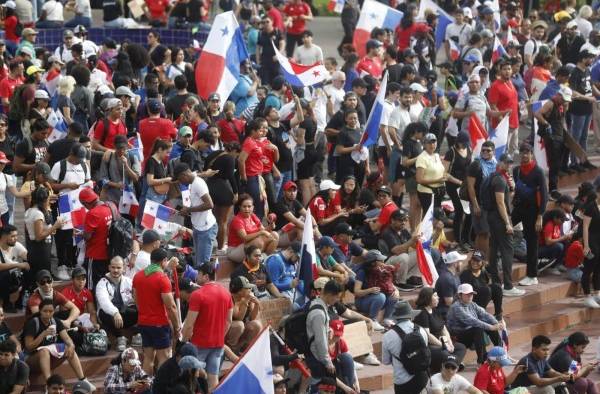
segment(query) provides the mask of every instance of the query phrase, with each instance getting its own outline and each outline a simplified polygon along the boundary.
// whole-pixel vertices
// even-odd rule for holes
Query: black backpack
[[[60,161],[60,169],[59,176],[57,180],[57,183],[61,184],[66,175],[67,167],[67,159],[64,159]],[[85,179],[87,181],[90,179],[89,172],[87,165],[85,162],[85,160],[81,160],[79,164],[81,165],[84,171]]]
[[[319,304],[314,304],[308,308],[304,308],[294,313],[288,317],[284,325],[285,333],[285,340],[288,345],[300,354],[309,354],[310,345],[315,338],[308,338],[307,327],[306,323],[308,314],[312,311],[318,309],[322,310],[323,312],[327,314],[327,312],[323,306]]]
[[[492,182],[495,177],[500,175],[496,172],[483,179],[480,185],[480,203],[481,209],[488,211],[492,211],[496,209],[495,197],[495,193],[492,189]]]
[[[399,357],[393,356],[402,363],[403,366],[409,374],[414,375],[421,371],[428,371],[431,363],[431,352],[422,336],[418,325],[414,324],[413,332],[407,334],[397,325],[393,326],[392,328],[402,340],[402,346],[400,352]]]
[[[134,233],[134,228],[131,222],[127,219],[122,217],[113,202],[106,202],[105,204],[110,208],[112,216],[111,224],[109,229],[108,242],[108,253],[110,257],[119,256],[123,258],[127,258],[131,252],[133,247]]]

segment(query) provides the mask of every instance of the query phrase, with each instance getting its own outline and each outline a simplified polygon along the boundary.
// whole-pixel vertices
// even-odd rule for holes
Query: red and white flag
[[[119,212],[130,216],[135,218],[137,215],[139,207],[139,203],[136,196],[134,192],[129,185],[125,185],[120,201],[119,206]]]
[[[475,157],[479,156],[481,149],[482,145],[488,138],[488,134],[477,115],[473,113],[470,115],[469,122],[469,131],[471,143],[471,147],[473,152],[473,156]]]

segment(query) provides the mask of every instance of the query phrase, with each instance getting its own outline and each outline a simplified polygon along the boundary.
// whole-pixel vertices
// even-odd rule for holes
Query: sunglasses
[[[43,285],[52,284],[52,279],[44,279],[40,281],[39,284],[43,286]]]
[[[456,370],[459,368],[456,365],[452,364],[445,364],[444,367],[446,369],[452,370]]]
[[[492,152],[492,149],[487,148],[485,149],[481,149],[481,152]]]

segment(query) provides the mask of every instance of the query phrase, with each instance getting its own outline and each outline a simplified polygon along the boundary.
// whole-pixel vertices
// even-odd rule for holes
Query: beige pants
[[[415,251],[411,251],[410,253],[405,253],[398,255],[393,256],[389,258],[386,262],[386,264],[393,265],[399,265],[399,268],[396,272],[395,278],[397,283],[406,284],[407,279],[414,276],[418,277],[422,276],[418,267]]]
[[[245,244],[241,244],[235,247],[228,247],[228,248],[226,252],[226,257],[230,260],[236,263],[242,263],[245,257],[245,253],[244,248],[245,248]]]
[[[512,155],[513,153],[518,152],[519,146],[518,148],[519,143],[518,136],[518,128],[516,129],[511,128],[510,130],[509,128],[508,139],[508,153]]]

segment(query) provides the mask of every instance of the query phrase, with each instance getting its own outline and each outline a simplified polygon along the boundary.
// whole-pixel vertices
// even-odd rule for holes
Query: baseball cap
[[[410,90],[422,93],[426,93],[427,91],[427,90],[422,84],[415,82],[414,82],[409,86]]]
[[[468,7],[463,7],[462,10],[462,12],[464,16],[472,19],[473,17],[472,10]]]
[[[35,99],[39,99],[50,100],[49,94],[45,90],[39,89],[35,91],[34,97]],[[32,67],[34,67],[33,65]]]
[[[220,101],[220,95],[217,93],[211,93],[208,98],[208,101]]]
[[[3,164],[7,164],[12,162],[9,160],[4,152],[0,151],[0,163]]]
[[[424,138],[424,142],[428,142],[435,141],[437,142],[437,138],[435,134],[431,133],[427,133]]]
[[[290,190],[291,189],[298,189],[296,183],[290,180],[291,181],[287,181],[283,186],[283,190],[286,191]]]
[[[66,38],[70,38],[68,37],[73,38],[74,36],[74,34],[72,30],[65,30],[63,33],[63,37]]]
[[[547,30],[548,29],[548,25],[545,21],[541,20],[537,20],[531,25],[531,29],[534,30],[541,27]]]
[[[403,51],[403,55],[405,58],[410,57],[416,57],[417,55],[415,51],[411,48],[408,48]]]
[[[343,336],[344,330],[344,325],[342,321],[338,319],[334,320],[330,320],[329,327],[330,327],[332,331],[334,336],[341,337]]]
[[[47,270],[41,270],[37,273],[36,278],[36,282],[38,282],[38,283],[44,279],[52,279],[52,277],[51,273]]]
[[[21,48],[20,51],[21,54],[25,54],[33,58],[35,57],[35,53],[33,49],[27,46],[25,46]]]
[[[182,126],[179,130],[178,135],[181,137],[188,136],[192,136],[193,134],[191,127],[187,126]]]
[[[121,105],[121,100],[117,98],[109,98],[106,103],[106,109],[109,110],[116,108],[120,105]]]
[[[181,372],[189,370],[196,370],[203,369],[207,365],[203,362],[202,362],[197,358],[193,356],[184,356],[179,360],[178,365],[180,369]]]
[[[160,236],[155,230],[149,229],[142,234],[142,243],[145,244],[149,244],[160,240]]]
[[[489,350],[487,356],[488,360],[498,362],[503,366],[507,366],[511,364],[511,361],[506,351],[503,347],[499,346],[494,346],[493,348]]]
[[[49,63],[53,63],[55,62],[60,64],[62,65],[66,64],[60,59],[60,57],[53,55],[54,56],[50,56],[48,60]]]
[[[391,196],[392,194],[392,192],[388,185],[383,185],[377,189],[377,193],[385,193]]]
[[[37,35],[38,33],[35,29],[31,28],[24,28],[22,31],[22,36],[33,35]]]
[[[153,113],[157,113],[160,112],[162,106],[160,100],[153,98],[149,99],[148,99],[146,104],[148,108],[149,111]]]
[[[94,388],[87,380],[83,379],[85,380],[79,380],[73,385],[72,392],[74,394],[86,394],[94,392]]]
[[[383,45],[381,41],[375,39],[371,39],[367,41],[366,46],[367,50],[373,49],[374,48],[378,48],[382,46]]]
[[[273,385],[276,386],[279,384],[285,383],[289,381],[289,378],[284,378],[282,375],[278,374],[274,374],[273,377]]]
[[[352,236],[355,235],[355,232],[349,224],[345,222],[340,222],[342,223],[338,223],[335,227],[335,234],[344,234]]]
[[[459,363],[456,357],[456,356],[450,354],[446,356],[443,362],[443,365],[447,365],[448,364],[453,365],[457,368],[459,367]]]
[[[566,26],[567,29],[571,29],[575,28],[576,29],[578,28],[578,24],[577,21],[573,20],[569,21]]]
[[[84,203],[92,203],[98,200],[98,195],[91,188],[87,187],[81,190],[79,194],[79,200]]]
[[[494,12],[491,8],[487,6],[483,6],[479,11],[479,14],[484,15],[490,15],[494,13]]]
[[[115,149],[122,149],[130,147],[126,136],[124,135],[116,135],[114,139],[114,145]]]
[[[567,102],[571,102],[572,100],[572,89],[567,86],[561,86],[559,90],[559,92],[563,98],[564,101]]]
[[[14,1],[10,0],[9,0],[4,3],[4,6],[7,8],[14,9],[12,10],[16,9],[16,3]]]
[[[82,25],[77,25],[74,29],[74,33],[76,34],[87,33],[87,29]]]
[[[51,168],[50,167],[47,163],[43,162],[37,162],[34,167],[35,170],[37,174],[41,174],[42,175],[48,179],[50,179]]]
[[[520,145],[519,149],[519,152],[530,152],[532,151],[532,147],[529,143],[525,142],[524,142]]]
[[[484,260],[484,256],[482,252],[478,250],[475,250],[472,255],[472,259],[479,260],[479,261],[483,261]]]
[[[447,253],[443,258],[446,264],[452,264],[460,261],[464,261],[467,257],[467,255],[460,254],[460,253],[456,251],[452,251],[452,252]]]
[[[236,293],[241,290],[244,289],[251,289],[254,287],[253,286],[245,276],[239,276],[232,278],[229,285],[229,289],[231,293]]]
[[[363,257],[363,263],[369,263],[377,261],[385,261],[388,257],[384,255],[378,250],[372,249],[374,250],[369,250]]]
[[[327,236],[323,236],[319,241],[318,246],[319,248],[328,247],[335,247],[336,245],[335,241],[331,237]]]
[[[331,189],[336,190],[340,189],[340,185],[335,184],[334,181],[327,179],[322,181],[321,182],[319,186],[320,191],[330,190]]]
[[[81,276],[87,276],[87,272],[86,271],[83,267],[79,266],[77,266],[72,270],[71,277],[74,278]]]
[[[471,74],[468,79],[468,83],[473,81],[480,82],[481,82],[481,80],[480,76],[476,73],[475,74]]]
[[[134,349],[130,347],[124,350],[121,355],[122,362],[123,362],[127,361],[130,365],[136,366],[134,365],[141,365],[138,353],[135,349]]]
[[[181,344],[176,353],[179,357],[192,356],[197,357],[198,354],[197,349],[194,345],[188,342]]]
[[[479,58],[474,54],[468,54],[463,58],[463,62],[467,62],[472,63],[479,62]]]
[[[510,154],[506,153],[504,153],[500,156],[499,161],[502,162],[510,164],[514,163],[514,159],[513,158]]]
[[[466,283],[462,283],[464,284],[459,285],[457,291],[458,294],[477,294],[474,290],[471,284]]]
[[[120,86],[116,89],[115,94],[115,96],[119,97],[120,96],[128,96],[131,98],[135,98],[135,94],[133,93],[129,87],[125,86]]]

